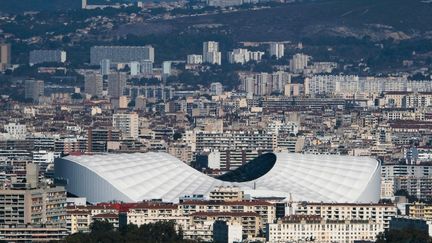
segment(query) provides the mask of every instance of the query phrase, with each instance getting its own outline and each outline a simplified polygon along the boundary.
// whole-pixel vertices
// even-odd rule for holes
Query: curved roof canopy
[[[116,200],[130,202],[151,199],[161,199],[175,202],[180,197],[185,195],[200,194],[206,195],[217,186],[239,186],[248,194],[258,197],[263,196],[291,197],[296,201],[353,202],[378,202],[380,193],[380,167],[378,161],[370,158],[328,155],[311,155],[288,153],[265,154],[255,159],[234,171],[229,172],[217,178],[210,177],[196,170],[174,157],[166,153],[147,153],[70,156],[55,160],[55,177],[64,179],[67,183],[66,187],[69,193],[86,197],[89,202],[98,202]]]

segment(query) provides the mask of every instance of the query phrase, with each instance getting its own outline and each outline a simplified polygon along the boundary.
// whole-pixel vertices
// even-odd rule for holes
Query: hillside
[[[53,11],[57,10],[76,9],[81,7],[81,0],[0,0],[0,12],[7,13],[20,13],[26,11]]]
[[[236,40],[243,41],[256,41],[298,39],[319,36],[333,36],[363,38],[367,36],[374,40],[378,40],[391,38],[397,40],[401,40],[419,37],[432,38],[432,4],[424,3],[419,0],[358,0],[352,1],[348,0],[319,0],[312,2],[301,2],[289,4],[274,8],[251,11],[244,11],[212,15],[181,18],[165,21],[158,21],[130,26],[122,26],[119,33],[123,35],[132,33],[141,35],[160,34],[165,31],[191,32],[202,30],[205,25],[220,26],[225,32],[231,33]],[[163,28],[151,28],[158,25]]]

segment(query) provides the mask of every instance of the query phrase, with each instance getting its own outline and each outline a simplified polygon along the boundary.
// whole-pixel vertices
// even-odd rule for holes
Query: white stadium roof
[[[161,199],[174,202],[184,195],[201,194],[206,195],[217,186],[238,186],[253,196],[270,196],[287,197],[291,194],[294,201],[337,202],[378,202],[380,194],[380,166],[377,160],[365,157],[359,157],[324,155],[311,155],[288,153],[275,153],[276,161],[273,167],[266,173],[257,179],[245,182],[228,182],[210,177],[192,168],[178,159],[166,153],[150,153],[114,154],[69,156],[55,160],[55,177],[64,179],[67,183],[66,187],[69,192],[75,195],[86,197],[89,202],[101,202],[115,200],[133,202],[150,199]]]

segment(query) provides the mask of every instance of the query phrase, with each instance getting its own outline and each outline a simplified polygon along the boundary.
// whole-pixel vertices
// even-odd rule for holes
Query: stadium
[[[379,201],[380,193],[380,163],[373,158],[330,155],[315,155],[288,153],[270,153],[262,155],[237,169],[226,173],[216,178],[203,174],[176,158],[166,153],[147,152],[149,153],[113,154],[71,156],[55,159],[55,178],[64,182],[69,193],[77,196],[86,197],[89,202],[93,203],[117,200],[127,202],[133,202],[152,199],[159,199],[170,202],[177,202],[179,197],[197,194],[207,196],[211,190],[219,186],[238,186],[253,198],[264,197],[289,197],[297,201],[360,203],[375,203]]]

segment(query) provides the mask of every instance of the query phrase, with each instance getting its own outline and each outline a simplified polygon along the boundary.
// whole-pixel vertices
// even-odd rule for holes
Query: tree
[[[176,141],[182,138],[182,133],[180,132],[175,132],[173,136],[173,139]]]
[[[113,230],[113,225],[110,223],[106,221],[102,221],[96,220],[90,226],[91,232],[93,233],[108,232]]]
[[[405,228],[407,229],[399,230],[391,229],[379,234],[377,237],[377,239],[376,243],[428,243],[432,242],[432,240],[429,236],[427,232],[421,231],[417,229],[411,228]]]
[[[91,231],[90,233],[77,233],[69,236],[63,241],[68,243],[89,242],[110,242],[114,243],[119,242],[153,243],[163,243],[167,242],[174,243],[189,243],[194,241],[183,240],[183,235],[182,230],[176,231],[175,222],[171,221],[167,222],[163,221],[142,225],[139,227],[135,225],[130,225],[124,226],[117,230],[113,228],[112,224],[106,221],[96,221],[90,225]]]

